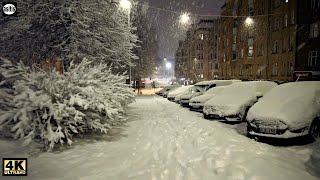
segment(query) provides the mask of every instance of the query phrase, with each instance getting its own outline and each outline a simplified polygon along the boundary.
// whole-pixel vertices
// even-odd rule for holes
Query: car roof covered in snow
[[[273,88],[277,86],[277,83],[269,81],[246,81],[248,82],[244,82],[236,83],[226,86],[224,90],[221,92],[224,94],[234,94],[232,93],[238,94],[245,93],[249,93],[249,91],[256,93],[256,96],[262,96]]]
[[[320,111],[320,81],[310,81],[308,82],[295,82],[287,83],[280,85],[269,92],[257,103],[252,107],[248,113],[247,119],[249,122],[255,119],[262,120],[279,120],[286,124],[293,130],[304,127],[309,125],[310,123]]]
[[[214,80],[210,81],[202,81],[195,84],[197,86],[203,86],[207,85],[216,84],[218,86],[228,85],[236,82],[241,82],[241,80]]]

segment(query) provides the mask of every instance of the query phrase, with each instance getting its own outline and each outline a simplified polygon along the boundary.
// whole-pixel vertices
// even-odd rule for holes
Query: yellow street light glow
[[[251,17],[247,17],[245,21],[246,26],[247,25],[249,25],[253,24],[253,19]]]
[[[181,15],[180,19],[181,23],[185,24],[189,22],[190,18],[188,14],[186,13],[185,13]]]
[[[127,10],[131,8],[131,2],[128,0],[120,0],[120,6],[125,9],[127,9]]]

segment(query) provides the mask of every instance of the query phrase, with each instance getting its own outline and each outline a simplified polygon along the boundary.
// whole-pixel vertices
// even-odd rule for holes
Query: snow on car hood
[[[205,95],[201,95],[196,97],[191,98],[190,100],[191,104],[193,102],[198,102],[203,103],[209,100],[215,96],[214,94],[203,94]]]
[[[292,130],[303,128],[310,125],[312,121],[320,112],[320,82],[293,82],[280,85],[272,90],[268,93],[261,99],[250,109],[248,113],[247,120],[250,122],[254,120],[258,120],[271,121],[278,120],[284,123]]]
[[[201,92],[193,93],[189,92],[181,95],[181,99],[190,99],[197,96],[204,94]]]
[[[252,93],[241,93],[239,94],[218,94],[214,96],[208,101],[204,104],[204,108],[207,109],[214,111],[213,113],[218,115],[221,116],[235,115],[245,110],[246,107],[250,106],[256,102],[257,100],[256,96]]]

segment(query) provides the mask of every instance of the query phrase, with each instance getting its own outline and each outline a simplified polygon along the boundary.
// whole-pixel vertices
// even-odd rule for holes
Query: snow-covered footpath
[[[284,147],[275,147],[267,144],[256,142],[241,135],[228,125],[218,122],[205,120],[200,113],[192,112],[162,98],[150,96],[152,97],[139,97],[136,103],[132,104],[129,109],[130,120],[125,126],[120,134],[116,134],[114,138],[107,137],[103,140],[76,143],[72,148],[65,149],[58,152],[48,153],[35,152],[36,149],[30,150],[26,148],[22,148],[19,143],[0,140],[0,157],[28,157],[29,176],[16,179],[23,179],[114,179],[118,180],[125,179],[153,180],[164,179],[191,180],[220,179],[259,180],[257,179],[297,180],[318,179],[309,173],[306,165],[313,151],[314,145]]]

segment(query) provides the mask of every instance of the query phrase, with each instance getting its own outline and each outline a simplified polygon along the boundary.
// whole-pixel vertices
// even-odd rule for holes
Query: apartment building
[[[221,17],[219,20],[218,54],[219,70],[219,78],[224,79],[228,79],[233,78],[247,80],[263,79],[268,80],[288,81],[292,80],[292,76],[294,68],[295,57],[296,7],[296,0],[227,0],[225,5],[221,7]]]
[[[176,52],[175,58],[176,60],[175,74],[178,79],[182,79],[191,83],[195,83],[200,81],[209,80],[215,78],[218,74],[217,49],[218,45],[216,41],[218,37],[216,33],[216,20],[201,19],[197,24],[192,26],[187,32],[186,38],[182,41],[179,42],[179,46]]]

